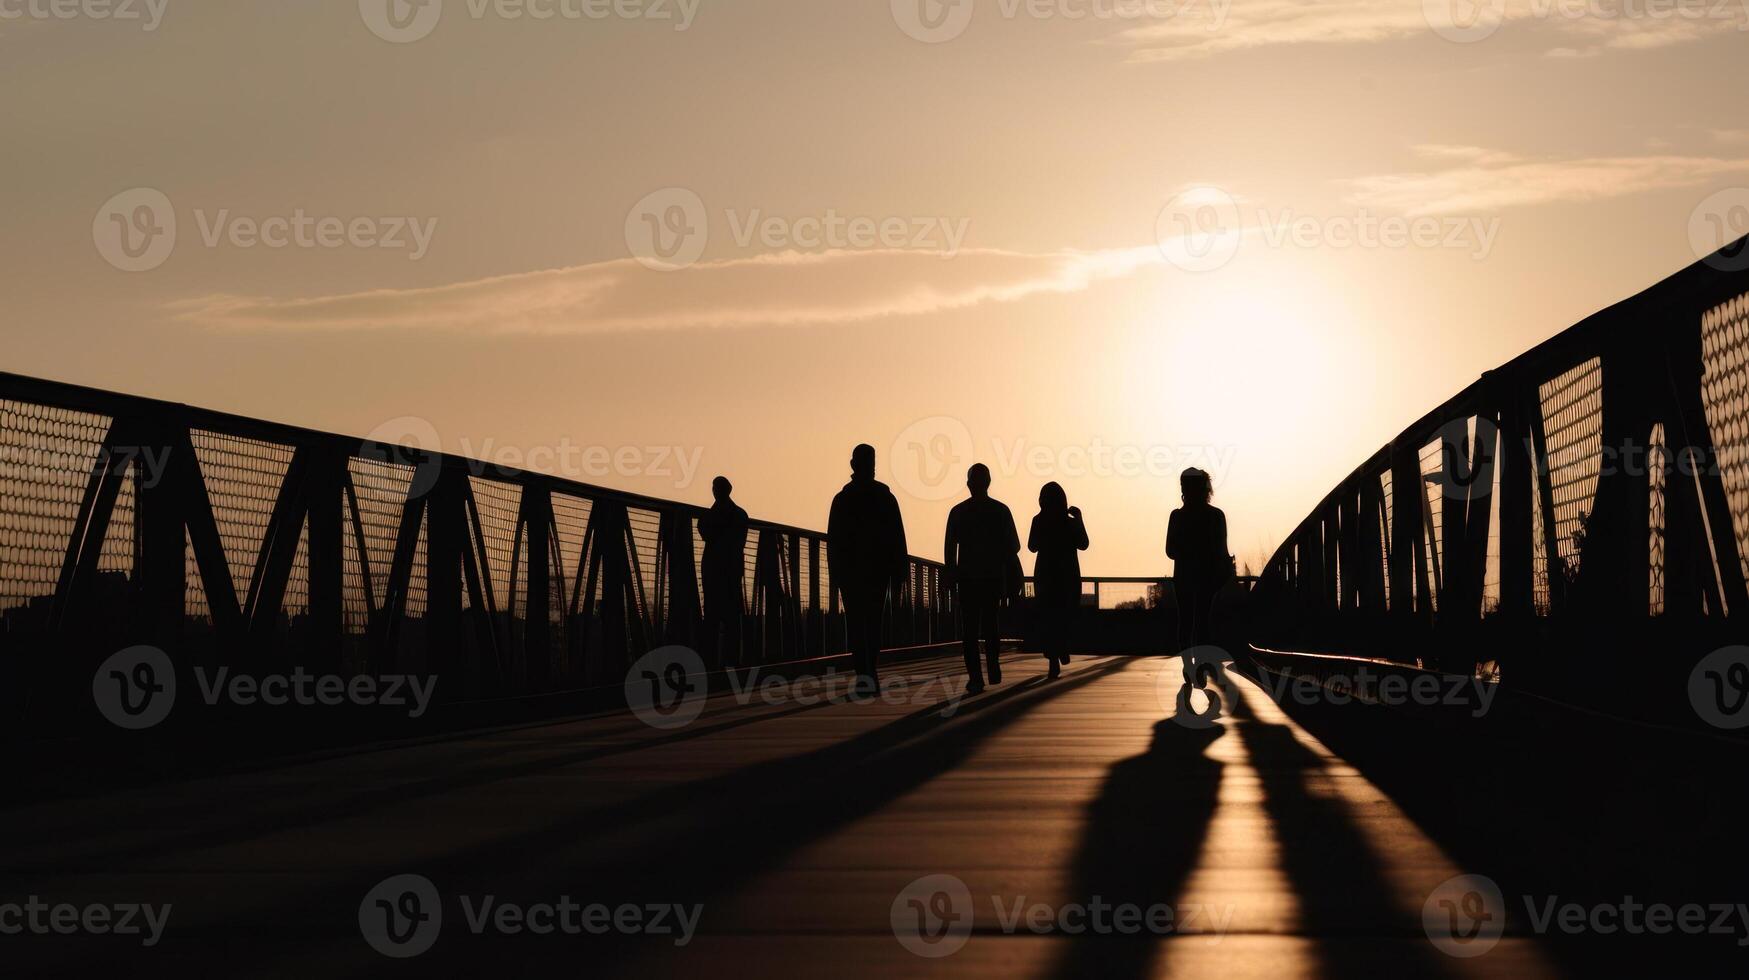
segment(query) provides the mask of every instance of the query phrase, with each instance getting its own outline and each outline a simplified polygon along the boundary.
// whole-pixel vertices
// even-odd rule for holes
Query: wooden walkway
[[[957,662],[943,657],[889,670],[909,693],[866,705],[715,695],[691,725],[660,731],[621,713],[395,745],[125,793],[99,802],[62,801],[6,811],[0,901],[172,904],[160,941],[145,949],[139,937],[5,935],[0,944],[15,967],[84,972],[101,967],[288,976],[537,971],[632,976],[1537,976],[1553,972],[1536,941],[1512,930],[1483,957],[1450,957],[1429,939],[1423,914],[1432,892],[1462,869],[1373,784],[1290,719],[1249,681],[1233,680],[1238,703],[1212,723],[1174,719],[1178,661],[1119,657],[1077,658],[1061,679],[1047,682],[1037,656],[1009,654],[1003,684],[974,699],[943,699],[959,686]],[[697,909],[696,935],[536,934],[529,929],[562,897],[651,923],[656,905]],[[432,883],[442,923],[399,920],[422,954],[395,960],[367,945],[360,922],[412,911],[408,874]],[[1118,928],[1168,915],[1170,933],[1123,935]],[[470,922],[488,895],[508,919]]]

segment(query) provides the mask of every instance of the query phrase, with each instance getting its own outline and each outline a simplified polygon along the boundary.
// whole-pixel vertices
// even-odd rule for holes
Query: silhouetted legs
[[[979,668],[978,643],[981,637],[986,643],[986,658],[990,683],[1000,683],[1000,640],[998,624],[998,609],[1002,591],[1001,583],[997,581],[968,580],[960,582],[959,595],[962,617],[962,642],[968,677],[968,691],[975,693],[984,689],[984,672]]]
[[[1180,581],[1175,583],[1178,606],[1178,639],[1180,651],[1211,642],[1210,621],[1214,594],[1214,590],[1206,584],[1192,581]]]
[[[1039,599],[1036,609],[1038,617],[1038,636],[1049,667],[1049,677],[1054,678],[1059,676],[1061,666],[1068,663],[1070,639],[1077,610],[1074,606]]]
[[[705,581],[704,598],[705,629],[709,654],[713,656],[717,667],[737,667],[741,665],[741,646],[743,638],[743,603],[741,581],[718,581],[707,577]]]
[[[884,589],[859,588],[843,592],[848,643],[857,677],[856,692],[858,696],[874,696],[879,692],[878,671],[878,655],[881,645],[882,619],[886,597]]]
[[[1219,676],[1219,661],[1201,655],[1193,660],[1187,652],[1212,644],[1210,623],[1215,590],[1205,583],[1190,581],[1175,582],[1178,605],[1178,639],[1179,651],[1184,660],[1184,675],[1186,682],[1202,688],[1207,682],[1208,676]]]

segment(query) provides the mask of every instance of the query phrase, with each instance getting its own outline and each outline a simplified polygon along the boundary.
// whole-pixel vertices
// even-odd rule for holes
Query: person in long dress
[[[1080,508],[1068,505],[1065,490],[1057,482],[1049,482],[1040,490],[1039,512],[1033,519],[1028,539],[1028,550],[1035,554],[1033,607],[1037,629],[1048,662],[1050,679],[1060,676],[1061,667],[1069,662],[1069,648],[1075,620],[1081,604],[1082,584],[1078,553],[1090,546]]]

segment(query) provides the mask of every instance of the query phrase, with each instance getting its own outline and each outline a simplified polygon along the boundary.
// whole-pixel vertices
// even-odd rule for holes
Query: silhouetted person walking
[[[1037,634],[1042,642],[1049,666],[1049,677],[1056,678],[1069,659],[1069,638],[1081,602],[1082,584],[1078,553],[1088,548],[1089,541],[1079,508],[1068,505],[1065,491],[1057,482],[1049,482],[1040,490],[1039,513],[1032,519],[1027,548],[1035,554],[1033,607]]]
[[[879,692],[877,661],[881,643],[882,622],[889,587],[908,576],[909,562],[903,525],[896,498],[886,485],[874,479],[876,457],[873,447],[863,443],[854,448],[851,459],[852,479],[833,499],[828,524],[828,559],[831,578],[844,600],[848,642],[858,676],[852,696],[871,697]]]
[[[708,648],[720,667],[740,667],[743,617],[743,581],[749,522],[747,512],[731,500],[732,485],[727,478],[718,475],[711,486],[716,503],[699,520],[699,533],[704,542],[702,561],[705,625]]]
[[[1182,506],[1170,515],[1165,553],[1174,561],[1173,577],[1179,612],[1179,652],[1210,642],[1210,618],[1216,594],[1232,576],[1233,566],[1227,547],[1227,527],[1224,512],[1211,505],[1212,485],[1209,474],[1201,469],[1188,468],[1180,476]]]
[[[985,640],[989,683],[1000,683],[1000,639],[997,617],[1000,600],[1019,591],[1021,583],[1012,581],[1020,547],[1017,531],[1009,507],[987,495],[992,478],[986,465],[979,463],[969,468],[966,481],[971,497],[955,506],[948,516],[944,549],[944,561],[949,584],[957,590],[962,616],[962,640],[968,679],[967,693],[979,693],[986,687],[978,658],[978,640]]]

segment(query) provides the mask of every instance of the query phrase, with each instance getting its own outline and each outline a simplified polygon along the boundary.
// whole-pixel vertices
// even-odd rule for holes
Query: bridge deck
[[[1036,656],[1007,656],[1006,683],[979,697],[948,705],[931,680],[956,676],[953,659],[922,660],[887,674],[912,680],[910,696],[869,704],[742,703],[722,694],[689,727],[662,732],[621,713],[428,740],[129,792],[103,801],[42,803],[6,812],[0,896],[57,901],[174,903],[162,942],[143,952],[135,940],[8,937],[9,959],[84,970],[102,965],[206,966],[285,975],[363,975],[394,967],[359,935],[360,900],[388,875],[423,874],[444,895],[438,944],[406,966],[448,972],[526,962],[614,975],[1076,976],[1537,975],[1554,972],[1539,942],[1514,930],[1482,959],[1448,958],[1426,939],[1421,916],[1428,892],[1463,869],[1363,773],[1336,756],[1248,681],[1234,682],[1243,703],[1208,729],[1171,722],[1176,660],[1078,657],[1061,680],[1046,681]],[[470,934],[462,896],[476,907],[482,895],[510,902],[703,903],[698,935],[683,949],[660,937]],[[938,874],[963,881],[974,927],[962,949],[934,959],[910,952],[894,931],[893,906],[915,880]],[[1046,905],[1051,917],[1097,900],[1108,905],[1173,905],[1181,931],[1160,939],[1037,933],[1003,924],[1016,906]]]

